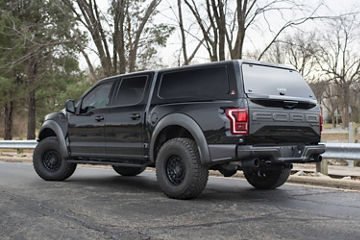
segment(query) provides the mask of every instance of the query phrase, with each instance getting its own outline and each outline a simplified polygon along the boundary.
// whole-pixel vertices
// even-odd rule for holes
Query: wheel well
[[[46,128],[42,130],[39,135],[39,139],[40,141],[47,137],[53,136],[57,136],[55,132],[51,129],[50,128]]]
[[[156,139],[154,147],[154,162],[155,162],[157,155],[161,147],[164,143],[170,139],[175,138],[180,138],[178,137],[184,138],[188,138],[194,140],[194,138],[188,130],[183,127],[176,125],[172,125],[164,128],[159,134]]]

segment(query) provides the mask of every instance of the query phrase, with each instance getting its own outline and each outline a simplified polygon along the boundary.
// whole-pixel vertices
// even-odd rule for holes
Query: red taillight
[[[322,133],[323,125],[323,117],[322,108],[320,108],[319,121],[319,129],[320,135]]]
[[[246,108],[228,108],[230,109],[226,109],[226,116],[229,118],[230,122],[230,126],[231,134],[236,135],[247,135],[248,133],[248,109]]]

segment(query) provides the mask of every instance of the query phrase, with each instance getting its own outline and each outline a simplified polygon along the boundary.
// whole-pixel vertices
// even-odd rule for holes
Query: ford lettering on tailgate
[[[299,122],[318,123],[319,121],[319,116],[315,114],[292,113],[278,112],[255,112],[251,114],[253,122],[254,121],[266,121],[287,122]]]

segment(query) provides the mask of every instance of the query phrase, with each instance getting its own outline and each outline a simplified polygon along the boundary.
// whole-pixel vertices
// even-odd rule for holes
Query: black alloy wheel
[[[56,151],[52,150],[44,152],[44,153],[42,157],[42,162],[44,166],[48,171],[53,172],[57,171],[60,168],[61,164],[61,158],[60,154]]]
[[[208,178],[208,167],[201,163],[199,152],[195,141],[187,138],[174,138],[165,142],[161,147],[156,158],[156,176],[161,189],[168,197],[176,199],[191,199],[197,197],[205,188]]]
[[[33,165],[36,172],[39,176],[45,180],[50,181],[62,181],[70,177],[74,172],[76,168],[76,163],[70,163],[62,156],[60,146],[58,139],[54,136],[50,136],[41,140],[37,145],[34,151],[33,158]]]
[[[181,158],[181,157],[176,155],[172,155],[167,161],[166,166],[166,174],[168,179],[172,184],[176,186],[180,184],[181,184],[185,177],[185,173],[186,171],[184,163]]]

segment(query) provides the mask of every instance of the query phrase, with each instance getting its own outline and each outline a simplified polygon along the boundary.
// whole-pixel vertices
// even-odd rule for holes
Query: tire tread
[[[175,194],[164,191],[165,195],[171,198],[178,199],[191,199],[197,197],[204,189],[207,183],[208,179],[208,171],[207,167],[203,166],[200,161],[199,153],[198,152],[196,143],[192,139],[184,138],[173,138],[164,143],[159,152],[160,156],[161,151],[169,146],[174,145],[182,145],[190,155],[190,163],[193,170],[193,174],[191,176],[190,185],[181,193]],[[158,179],[161,177],[157,168],[156,174]]]
[[[50,172],[46,171],[42,165],[42,156],[44,149],[49,148],[47,145],[50,145],[54,150],[59,151],[58,142],[57,137],[53,136],[44,139],[40,141],[34,151],[33,158],[33,166],[37,174],[43,179],[47,181],[62,181],[68,178],[73,174],[76,169],[77,164],[73,163],[69,163],[65,161],[67,160],[62,159],[62,168],[60,172],[48,173]]]
[[[284,167],[285,168],[280,168],[274,171],[271,176],[267,177],[267,179],[262,179],[256,175],[253,169],[244,169],[244,175],[247,181],[253,186],[258,189],[267,190],[274,189],[281,186],[282,185],[286,182],[290,174],[291,170],[292,169],[288,168]]]
[[[135,176],[141,173],[145,170],[146,167],[126,167],[116,166],[112,166],[115,172],[116,172],[122,176]]]

